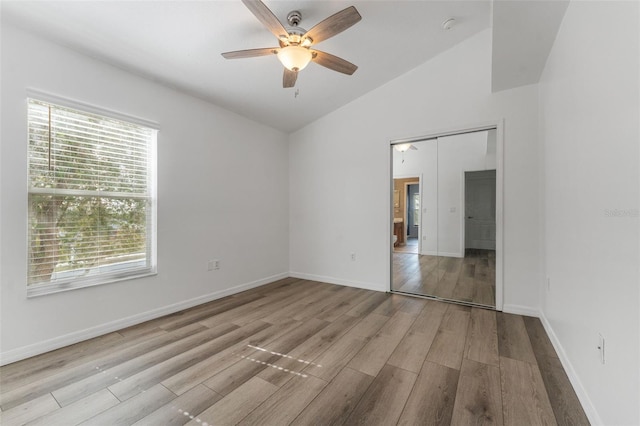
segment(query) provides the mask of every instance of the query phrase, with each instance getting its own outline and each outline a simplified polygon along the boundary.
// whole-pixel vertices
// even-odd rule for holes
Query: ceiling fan
[[[394,149],[395,149],[400,152],[405,152],[411,149],[412,150],[418,150],[418,147],[410,143],[405,143],[401,144],[395,144],[393,145]]]
[[[300,11],[293,11],[288,14],[287,21],[290,26],[286,29],[269,8],[261,0],[241,0],[245,5],[257,18],[262,24],[278,38],[279,47],[263,48],[243,50],[222,53],[223,57],[227,59],[247,58],[275,54],[284,66],[283,84],[284,88],[294,87],[297,79],[298,72],[304,68],[312,61],[329,69],[349,75],[353,74],[356,70],[357,66],[343,59],[325,52],[320,51],[311,47],[314,45],[338,34],[361,20],[361,16],[353,5],[325,19],[307,31],[298,26],[302,18]]]
[[[405,161],[404,157],[404,153],[409,150],[418,150],[418,147],[410,143],[404,143],[402,144],[395,144],[394,143],[393,148],[402,154],[402,163],[406,162]]]

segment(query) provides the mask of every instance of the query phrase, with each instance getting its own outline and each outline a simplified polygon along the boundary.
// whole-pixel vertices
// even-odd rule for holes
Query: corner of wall
[[[342,279],[329,276],[320,275],[297,272],[291,271],[289,274],[290,277],[333,284],[352,287],[368,290],[382,292],[388,292],[388,289],[381,286],[374,285],[365,282]]]
[[[539,311],[537,315],[540,319],[546,332],[549,337],[573,388],[588,418],[592,425],[600,425],[604,424],[574,368],[550,323],[547,319],[543,311]]]
[[[533,317],[537,317],[540,315],[540,311],[538,309],[528,306],[512,304],[504,304],[502,311],[506,313]]]

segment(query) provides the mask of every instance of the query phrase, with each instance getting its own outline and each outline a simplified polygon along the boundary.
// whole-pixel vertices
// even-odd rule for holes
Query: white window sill
[[[91,287],[118,282],[127,280],[131,280],[141,278],[157,275],[157,270],[153,269],[146,269],[137,273],[130,273],[126,275],[116,276],[104,276],[89,280],[80,280],[57,284],[45,284],[29,286],[27,288],[27,298],[37,297],[84,288]]]

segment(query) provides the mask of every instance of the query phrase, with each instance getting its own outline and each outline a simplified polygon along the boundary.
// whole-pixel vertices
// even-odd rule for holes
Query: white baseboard
[[[463,252],[439,252],[437,255],[441,257],[448,257],[459,258],[463,258],[465,257]]]
[[[604,424],[577,374],[572,364],[568,358],[564,349],[553,329],[543,312],[538,312],[537,316],[539,317],[547,334],[548,335],[565,371],[582,406],[589,421],[593,425],[600,425]]]
[[[389,289],[363,282],[347,280],[328,276],[317,275],[291,271],[289,274],[290,277],[334,284],[370,290],[383,292],[387,292]]]
[[[504,304],[502,311],[506,313],[516,314],[520,315],[536,317],[539,317],[540,313],[539,310],[533,308],[528,306],[511,304]]]
[[[150,320],[186,309],[247,290],[288,277],[289,273],[283,273],[250,282],[238,285],[222,290],[138,314],[114,321],[36,343],[0,353],[0,365],[4,365],[57,349],[112,332]]]
[[[457,252],[456,253],[450,252],[429,251],[424,251],[419,254],[424,255],[434,256],[447,257],[460,258],[464,258],[464,254]]]

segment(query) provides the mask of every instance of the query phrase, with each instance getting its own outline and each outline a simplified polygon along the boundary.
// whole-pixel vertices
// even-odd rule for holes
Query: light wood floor
[[[0,423],[5,426],[21,424],[62,425],[206,425],[342,425],[448,425],[492,424],[503,425],[582,425],[588,423],[565,373],[538,319],[433,301],[290,278],[0,368]]]
[[[472,303],[495,308],[495,250],[467,249],[464,258],[422,255],[399,253],[393,252],[393,277],[392,286],[393,290],[415,294],[432,296],[450,300]]]
[[[418,238],[407,238],[405,244],[401,244],[395,247],[394,248],[394,252],[405,253],[409,253],[418,254],[419,250]]]

